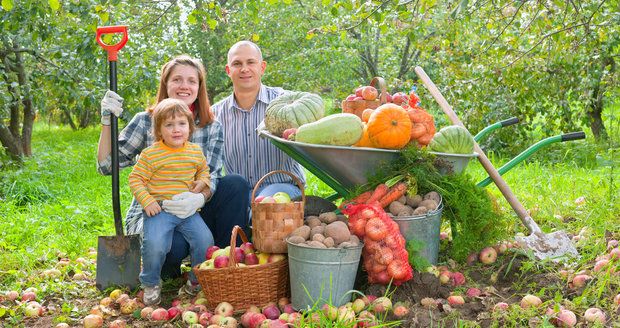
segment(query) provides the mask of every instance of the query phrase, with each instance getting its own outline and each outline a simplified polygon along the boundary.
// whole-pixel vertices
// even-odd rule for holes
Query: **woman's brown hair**
[[[191,57],[187,55],[179,55],[162,66],[160,77],[160,84],[158,90],[156,99],[158,103],[165,99],[169,98],[167,91],[168,78],[175,67],[179,65],[184,65],[192,67],[196,69],[199,77],[199,85],[197,98],[194,103],[194,114],[198,116],[199,121],[197,125],[201,128],[213,122],[215,117],[210,105],[206,87],[206,72],[203,65],[200,60]],[[146,110],[150,113],[152,113],[154,106],[152,106]]]

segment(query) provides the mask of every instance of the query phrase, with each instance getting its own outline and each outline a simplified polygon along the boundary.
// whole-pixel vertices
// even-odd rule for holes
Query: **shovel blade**
[[[540,232],[536,232],[524,237],[517,236],[515,239],[525,250],[532,250],[536,258],[540,260],[550,259],[556,262],[560,261],[564,257],[577,257],[579,256],[577,251],[571,240],[565,232],[561,231],[557,231],[552,233],[547,234]]]
[[[96,272],[96,286],[99,290],[103,290],[112,286],[127,287],[134,290],[139,284],[139,276],[141,269],[140,235],[98,236],[98,246]]]

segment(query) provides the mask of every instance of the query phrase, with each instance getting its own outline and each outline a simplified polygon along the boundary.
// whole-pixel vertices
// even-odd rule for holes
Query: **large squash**
[[[395,104],[388,103],[378,107],[370,117],[367,124],[368,136],[373,145],[378,148],[393,149],[398,149],[402,148],[409,142],[411,129],[411,122],[407,113],[403,108]]]
[[[431,141],[436,131],[434,120],[433,116],[420,107],[416,107],[407,109],[407,113],[412,124],[411,128],[410,137],[410,142],[415,143],[420,147],[428,145]]]
[[[350,146],[358,142],[362,136],[363,132],[363,124],[360,118],[354,114],[346,113],[340,113],[327,116],[315,122],[305,124],[299,127],[294,135],[295,141],[313,144],[344,146]]]
[[[297,128],[306,123],[312,123],[324,117],[324,104],[322,98],[318,95],[306,92],[288,92],[283,94],[271,101],[267,108],[265,116],[265,126],[270,133],[277,136],[282,136],[283,131],[290,128]]]

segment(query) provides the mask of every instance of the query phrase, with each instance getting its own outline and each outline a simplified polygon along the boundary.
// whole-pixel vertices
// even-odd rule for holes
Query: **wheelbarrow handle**
[[[499,122],[497,122],[492,124],[486,127],[475,135],[474,138],[475,141],[478,142],[482,140],[489,134],[493,131],[500,128],[516,124],[520,121],[517,117],[513,117]]]
[[[576,140],[585,139],[586,137],[585,132],[581,131],[577,131],[579,132],[573,132],[561,135],[561,140],[562,142]]]
[[[124,47],[128,40],[127,26],[123,25],[117,26],[108,26],[98,27],[96,31],[96,40],[101,47],[108,52],[108,61],[113,62],[117,62],[117,55],[118,51]],[[109,45],[103,42],[101,36],[105,34],[117,34],[122,33],[122,37],[119,42],[115,44]]]
[[[537,224],[534,222],[525,208],[519,201],[507,184],[479,146],[477,142],[474,142],[474,150],[479,154],[478,159],[482,165],[515,212],[531,233],[539,232],[541,231]],[[452,108],[436,86],[421,67],[416,66],[415,71],[418,76],[453,124],[465,127]]]
[[[519,118],[515,117],[511,117],[511,118],[504,120],[500,122],[501,126],[504,127],[516,124],[520,122]]]

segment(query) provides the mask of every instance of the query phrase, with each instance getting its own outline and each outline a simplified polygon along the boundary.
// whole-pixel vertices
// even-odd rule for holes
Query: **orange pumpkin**
[[[368,132],[367,125],[366,123],[363,123],[363,132],[362,136],[359,141],[355,144],[352,146],[361,147],[374,147],[368,136]]]
[[[370,117],[374,111],[374,109],[368,108],[362,112],[362,114],[361,118],[363,122],[368,122],[368,121]]]
[[[407,109],[407,113],[410,120],[412,124],[411,129],[410,138],[410,142],[413,143],[415,142],[418,146],[425,146],[429,144],[433,137],[436,131],[434,120],[433,116],[420,107],[415,107]]]
[[[369,139],[377,148],[396,149],[402,148],[409,142],[411,131],[411,121],[406,111],[401,107],[392,103],[388,103],[378,107],[370,117],[367,126]]]

